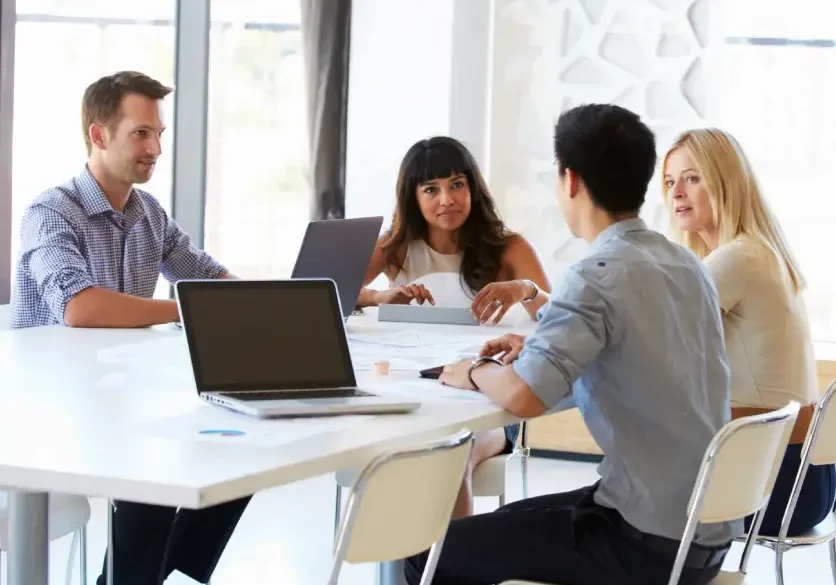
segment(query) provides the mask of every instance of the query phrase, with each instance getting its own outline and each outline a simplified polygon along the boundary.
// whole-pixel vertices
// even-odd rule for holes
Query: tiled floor
[[[236,585],[270,583],[286,585],[325,584],[330,568],[330,558],[334,495],[333,477],[321,477],[275,489],[256,496],[241,521],[213,578],[213,585]],[[534,458],[530,464],[530,495],[573,489],[594,482],[597,477],[594,465],[589,464]],[[826,545],[792,552],[785,559],[787,585],[826,585],[831,583],[829,559]],[[100,567],[106,536],[105,504],[100,500],[93,500],[93,515],[88,529],[90,581],[94,581]],[[775,583],[773,574],[774,556],[770,551],[758,548],[753,553],[747,585],[766,585]],[[63,583],[70,537],[52,544],[51,583]],[[344,585],[372,585],[376,579],[373,566],[345,566],[339,582]],[[507,485],[510,499],[518,499],[520,492],[519,464],[515,460],[508,468]],[[188,585],[194,582],[178,573],[167,580],[167,585]],[[479,499],[476,510],[486,511],[497,504],[489,499]],[[737,545],[727,562],[731,565],[740,557]],[[74,583],[78,583],[77,571]]]

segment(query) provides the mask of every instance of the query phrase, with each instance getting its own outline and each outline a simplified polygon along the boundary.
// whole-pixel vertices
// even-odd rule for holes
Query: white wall
[[[387,226],[394,208],[397,173],[401,158],[415,141],[437,134],[451,135],[466,143],[481,164],[485,162],[487,147],[486,129],[489,94],[490,28],[494,6],[492,0],[353,0],[349,86],[346,194],[346,216],[384,215]]]
[[[562,111],[584,102],[614,102],[640,114],[656,133],[660,150],[669,145],[678,130],[704,123],[705,91],[703,70],[711,0],[685,0],[673,2],[654,0],[566,0],[555,4],[528,0],[496,0],[490,146],[491,184],[506,222],[531,240],[553,282],[566,267],[585,253],[586,245],[572,237],[561,218],[556,204],[552,136],[555,120]],[[663,227],[666,218],[657,182],[651,182],[643,215],[655,228]]]

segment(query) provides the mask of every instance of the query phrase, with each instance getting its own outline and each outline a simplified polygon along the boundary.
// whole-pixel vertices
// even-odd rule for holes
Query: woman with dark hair
[[[462,291],[471,301],[470,308],[480,323],[498,323],[509,309],[519,302],[535,320],[537,311],[548,299],[550,286],[541,264],[531,245],[521,236],[510,231],[500,219],[494,202],[474,158],[464,145],[452,138],[439,136],[420,141],[411,147],[401,163],[396,190],[397,202],[391,229],[380,238],[375,248],[365,279],[365,287],[383,273],[388,279],[391,288],[381,291],[363,288],[357,304],[362,307],[384,304],[435,303],[431,290],[415,281],[429,274],[440,273],[457,273]],[[471,462],[471,469],[488,458],[510,450],[515,442],[518,426],[478,434]],[[453,514],[458,517],[472,514],[472,498],[468,473]]]
[[[494,202],[474,158],[464,145],[452,138],[440,136],[420,141],[411,147],[402,161],[396,188],[397,202],[391,229],[380,238],[373,253],[365,281],[366,286],[383,273],[389,280],[390,288],[382,291],[363,289],[357,303],[361,307],[383,304],[435,303],[431,292],[421,285],[412,285],[415,280],[432,273],[455,272],[459,274],[463,291],[473,300],[471,308],[480,322],[498,322],[514,304],[521,303],[533,319],[548,297],[550,286],[534,249],[523,237],[510,231],[500,219]]]

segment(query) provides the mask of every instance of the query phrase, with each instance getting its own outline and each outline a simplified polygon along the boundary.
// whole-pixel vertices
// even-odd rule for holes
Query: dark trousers
[[[788,536],[796,536],[809,530],[824,520],[833,509],[836,496],[836,472],[833,465],[811,466],[808,469],[788,531]],[[802,444],[789,445],[783,458],[772,494],[769,501],[759,533],[763,535],[777,537],[796,477],[800,464]],[[748,531],[752,517],[746,519],[746,529]]]
[[[181,509],[117,501],[113,519],[114,556],[113,561],[114,585],[161,585],[172,572],[177,570],[200,583],[206,583],[210,578],[250,498],[246,498],[199,510]],[[96,585],[106,585],[106,556],[102,573]]]
[[[505,506],[494,512],[452,521],[448,531],[433,581],[433,585],[492,585],[508,580],[517,579],[573,585],[667,585],[678,541],[645,535],[634,529],[627,529],[618,512],[596,505],[593,500],[594,486],[572,492],[527,499]],[[705,585],[718,574],[728,546],[715,549],[698,548],[712,555],[707,567],[685,569],[680,580],[681,585]],[[429,553],[425,552],[407,560],[405,570],[406,581],[411,585],[419,582]],[[661,548],[671,549],[663,554],[657,551]]]

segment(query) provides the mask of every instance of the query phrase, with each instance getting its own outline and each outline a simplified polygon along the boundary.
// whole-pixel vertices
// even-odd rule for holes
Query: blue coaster
[[[206,429],[199,431],[199,434],[206,435],[214,435],[228,437],[233,437],[242,436],[246,434],[245,432],[239,430],[229,429]]]

